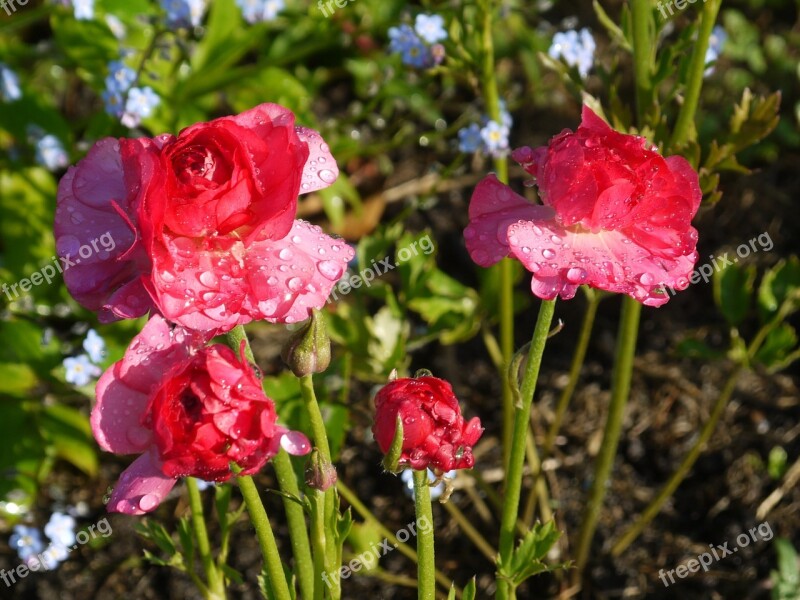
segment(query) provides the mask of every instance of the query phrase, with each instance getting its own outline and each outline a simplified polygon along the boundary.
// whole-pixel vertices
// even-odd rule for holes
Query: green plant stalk
[[[435,600],[436,593],[433,519],[427,469],[413,470],[413,479],[415,495],[415,506],[417,526],[418,579],[418,600]],[[424,528],[419,526],[419,522],[426,522],[430,525]]]
[[[313,598],[315,583],[312,557],[303,507],[297,502],[284,496],[283,500],[296,569],[296,574],[302,598]],[[288,454],[283,450],[271,460],[275,470],[280,488],[283,492],[300,499],[300,487]]]
[[[593,290],[588,296],[588,303],[582,323],[578,341],[571,364],[568,382],[561,395],[558,402],[553,422],[548,432],[543,448],[543,459],[550,456],[559,433],[566,413],[577,385],[587,352],[595,319],[601,298],[600,294]]]
[[[274,595],[275,600],[293,600],[288,586],[273,531],[259,493],[251,476],[238,476],[237,481],[253,525],[255,529],[266,568],[270,586]]]
[[[502,384],[503,411],[502,444],[504,461],[503,465],[507,465],[511,450],[511,440],[514,424],[514,402],[513,395],[505,374],[514,354],[514,263],[509,259],[503,259],[496,268],[499,272],[500,280],[499,316],[500,326],[500,345],[503,361],[501,376]],[[480,0],[480,6],[482,13],[482,37],[481,86],[489,118],[497,123],[501,123],[501,111],[499,91],[496,74],[493,35],[493,0]],[[494,159],[494,169],[499,181],[507,184],[509,180],[507,159],[503,156]]]
[[[653,5],[652,0],[632,0],[634,66],[637,116],[640,127],[644,126],[650,108],[653,102],[653,94],[652,77],[655,53],[655,44],[653,26]]]
[[[323,492],[316,490],[311,490],[309,494],[311,505],[311,545],[313,549],[313,569],[315,585],[313,596],[314,600],[323,600],[325,583],[331,575],[335,580],[330,583],[339,585],[338,573],[331,573],[326,571],[327,545],[327,539],[325,525],[325,496]]]
[[[521,408],[517,408],[515,412],[514,429],[506,481],[506,487],[501,519],[498,564],[499,568],[509,564],[513,552],[519,509],[521,491],[529,428],[531,408],[545,347],[549,334],[555,307],[555,301],[542,301],[532,339],[520,393]],[[515,590],[509,581],[499,578],[497,582],[497,590],[496,599],[507,600],[516,596]]]
[[[320,550],[324,551],[324,570],[332,577],[330,589],[330,596],[333,600],[337,600],[341,595],[341,584],[339,575],[341,564],[336,542],[337,536],[333,529],[338,515],[334,514],[336,503],[336,488],[332,486],[323,493],[319,493],[322,498],[322,504],[312,511],[312,548],[314,548],[314,563],[316,567],[318,559],[317,554]],[[311,422],[314,444],[324,461],[331,462],[331,453],[324,421],[316,396],[311,374],[300,378],[301,393],[306,411]],[[320,532],[324,533],[324,538],[320,546]],[[321,581],[315,580],[316,588],[322,585]]]
[[[191,510],[191,521],[198,552],[200,556],[208,585],[208,598],[215,600],[224,600],[226,597],[224,581],[211,553],[209,539],[207,531],[201,497],[196,479],[188,476],[185,480],[188,492],[189,502]]]
[[[683,460],[671,477],[635,522],[613,545],[611,550],[612,556],[618,556],[633,542],[660,511],[664,504],[672,495],[689,473],[713,434],[732,396],[741,373],[747,368],[747,362],[753,359],[769,333],[776,323],[781,322],[783,315],[779,314],[779,318],[764,326],[756,335],[748,348],[745,360],[738,363],[726,382],[713,408],[708,420],[703,427],[700,434]]]
[[[706,68],[705,59],[709,44],[710,37],[720,8],[722,0],[705,0],[702,9],[700,26],[697,39],[694,46],[689,68],[688,81],[683,102],[669,145],[673,151],[689,141],[694,123],[696,113],[699,103]]]
[[[526,452],[528,465],[533,479],[528,501],[523,510],[522,521],[527,529],[532,521],[538,501],[542,519],[545,523],[552,519],[551,503],[547,484],[543,476],[542,463],[535,442],[535,436],[532,426],[526,442]]]
[[[606,485],[613,467],[621,431],[625,408],[629,398],[634,360],[642,305],[626,295],[623,300],[612,380],[612,391],[604,435],[595,466],[594,477],[579,535],[575,556],[576,567],[575,580],[580,579],[581,573],[587,561],[590,548],[606,493]]]
[[[338,480],[336,486],[342,496],[365,521],[375,526],[380,535],[387,539],[399,552],[414,562],[418,563],[418,555],[411,547],[397,539],[393,532],[386,528],[378,518],[364,505],[353,491],[344,483],[344,482]],[[435,574],[436,581],[445,590],[450,590],[451,584],[451,579],[443,573],[436,569]],[[456,587],[456,592],[457,598],[461,598],[462,590]]]

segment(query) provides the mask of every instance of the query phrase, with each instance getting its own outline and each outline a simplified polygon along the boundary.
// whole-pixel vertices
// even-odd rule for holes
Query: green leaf
[[[28,393],[38,382],[37,376],[29,366],[24,364],[0,363],[0,394],[5,394],[20,399],[28,398]]]
[[[361,562],[363,570],[368,573],[377,570],[379,563],[379,557],[374,553],[373,548],[379,546],[383,538],[381,531],[377,523],[371,521],[367,521],[362,523],[353,523],[352,527],[348,536],[347,540],[352,547],[355,555]]]
[[[780,370],[787,367],[800,357],[800,351],[797,350],[798,342],[798,337],[796,332],[792,326],[787,323],[782,323],[769,332],[764,343],[756,354],[755,359],[766,367],[772,372]]]
[[[40,418],[40,427],[43,437],[52,444],[58,457],[66,460],[90,476],[96,476],[98,469],[98,460],[88,418],[73,408],[61,405],[45,406]]]
[[[771,572],[771,578],[773,586],[772,595],[772,600],[796,600],[800,595],[800,565],[798,562],[798,555],[790,540],[782,538],[776,538],[775,543],[778,570]]]
[[[788,455],[785,449],[779,446],[777,446],[772,448],[769,454],[767,468],[768,473],[772,479],[777,480],[781,479],[787,471],[787,465]]]
[[[383,465],[386,470],[393,473],[397,473],[399,469],[399,459],[401,458],[404,438],[403,431],[403,423],[401,414],[398,412],[396,419],[396,430],[390,447],[384,458]]]
[[[498,570],[501,576],[511,580],[516,587],[534,575],[560,568],[566,568],[564,564],[550,566],[543,561],[558,540],[561,534],[556,528],[554,520],[545,524],[537,523],[532,529],[528,531],[514,551],[508,564],[500,564]]]
[[[135,530],[141,537],[155,544],[161,551],[165,555],[169,558],[175,555],[178,551],[170,535],[167,531],[164,526],[152,519],[147,518],[135,524]]]
[[[733,264],[724,267],[715,274],[714,281],[714,295],[715,301],[722,314],[731,326],[737,326],[743,321],[749,311],[757,269],[753,265],[743,267]]]
[[[766,273],[763,278],[758,293],[758,303],[760,315],[764,322],[771,320],[772,316],[787,302],[785,317],[800,309],[800,260],[796,255],[787,259],[783,259]]]
[[[462,600],[475,600],[477,591],[476,584],[476,579],[477,578],[473,577],[464,588],[462,598]]]
[[[56,42],[71,64],[79,68],[87,75],[105,73],[108,62],[119,57],[119,43],[106,24],[98,20],[76,20],[71,15],[59,14],[54,14],[51,19],[51,26]]]
[[[705,360],[718,360],[725,357],[725,353],[715,350],[702,341],[694,339],[685,339],[678,343],[676,350],[679,356],[687,358],[697,358]]]
[[[0,439],[4,440],[0,448],[0,500],[5,500],[11,492],[15,504],[26,506],[31,504],[38,487],[39,478],[43,475],[42,468],[46,458],[46,450],[33,416],[25,407],[25,403],[0,396]],[[4,381],[4,376],[0,372],[0,381]]]

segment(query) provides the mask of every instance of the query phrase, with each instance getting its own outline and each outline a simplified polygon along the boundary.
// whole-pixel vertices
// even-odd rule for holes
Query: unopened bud
[[[331,358],[331,346],[324,317],[317,310],[313,310],[311,317],[303,327],[292,335],[282,351],[282,358],[291,371],[298,377],[324,372],[330,364]]]
[[[324,459],[318,450],[314,448],[307,464],[305,473],[307,485],[313,489],[324,492],[332,486],[336,484],[338,477],[335,467],[328,460]]]

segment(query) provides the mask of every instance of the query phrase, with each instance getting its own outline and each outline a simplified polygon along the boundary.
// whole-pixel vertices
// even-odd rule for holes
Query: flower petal
[[[339,174],[338,166],[330,151],[329,147],[315,130],[297,125],[295,130],[299,138],[307,144],[309,151],[309,156],[303,171],[300,193],[303,194],[326,188],[335,182]]]
[[[509,254],[507,231],[511,224],[521,220],[542,219],[551,219],[554,213],[550,208],[532,204],[503,184],[492,174],[483,179],[474,190],[469,207],[470,222],[464,232],[467,249],[473,261],[484,267],[488,267],[498,262]]]
[[[626,294],[648,306],[658,306],[667,302],[670,297],[664,288],[681,289],[685,288],[697,257],[696,253],[671,259],[658,257],[620,232],[604,231],[595,234],[588,231],[565,229],[554,220],[548,221],[537,220],[513,224],[508,230],[511,252],[533,274],[532,291],[538,297],[549,300],[559,295],[566,300],[573,297],[579,285],[584,284],[607,291]]]
[[[151,452],[147,452],[135,460],[121,475],[113,491],[107,506],[109,512],[117,512],[132,515],[140,515],[154,510],[166,497],[176,483],[176,479],[164,475]]]

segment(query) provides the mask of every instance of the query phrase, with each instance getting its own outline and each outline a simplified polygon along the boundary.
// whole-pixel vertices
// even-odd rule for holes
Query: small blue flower
[[[47,549],[37,557],[28,560],[29,566],[32,561],[38,562],[40,566],[47,570],[53,570],[57,568],[59,564],[67,559],[69,554],[68,548],[55,542],[47,547]]]
[[[404,484],[403,490],[410,499],[415,499],[413,476],[413,471],[410,469],[404,469],[400,475],[401,479]],[[431,500],[437,500],[444,493],[446,486],[444,481],[440,481],[437,485],[430,487],[430,494]],[[445,472],[442,478],[453,480],[456,475],[456,470]],[[436,479],[436,475],[429,468],[427,471],[429,482],[433,483]]]
[[[483,140],[480,126],[476,124],[471,124],[471,125],[458,131],[459,143],[458,148],[461,153],[473,153],[483,149]]]
[[[198,479],[197,482],[197,486],[199,491],[204,491],[210,488],[216,487],[216,483]]]
[[[433,44],[447,39],[448,35],[444,27],[444,19],[439,15],[432,15],[420,14],[416,16],[415,25],[415,30],[420,38],[429,44]]]
[[[30,558],[43,551],[45,548],[41,533],[38,529],[22,525],[14,525],[13,532],[9,539],[9,546],[15,549],[21,560],[26,561]]]
[[[722,26],[718,25],[713,28],[712,33],[709,39],[709,46],[706,53],[705,59],[705,63],[708,67],[705,71],[706,76],[710,75],[714,70],[714,64],[719,57],[726,42],[728,37],[727,33]]]
[[[84,354],[74,357],[69,357],[63,360],[63,365],[66,370],[65,380],[78,387],[86,385],[94,378],[101,374],[101,369],[89,361],[89,357]]]
[[[480,131],[487,152],[494,157],[499,157],[505,155],[509,147],[509,128],[490,120]]]
[[[167,25],[174,28],[187,27],[198,27],[201,23],[206,9],[205,0],[161,0],[161,6],[167,14]]]
[[[105,86],[107,91],[112,92],[118,92],[123,94],[132,86],[136,79],[136,72],[121,61],[111,61],[108,66],[109,74],[105,80]]]
[[[105,21],[115,38],[119,40],[123,40],[126,35],[126,27],[120,19],[114,15],[109,14],[105,16]]]
[[[548,51],[549,56],[555,60],[562,59],[567,65],[578,68],[579,73],[582,78],[586,78],[593,64],[596,47],[595,41],[591,33],[586,27],[579,32],[574,30],[556,33],[551,46]]]
[[[73,0],[74,16],[76,20],[92,20],[94,17],[94,0]]]
[[[279,12],[285,9],[285,0],[236,0],[236,3],[242,12],[243,17],[248,23],[253,24],[272,21],[276,19]]]
[[[104,102],[106,113],[116,117],[121,117],[124,112],[124,101],[122,93],[117,91],[105,90],[102,94],[102,98]]]
[[[83,347],[92,362],[98,364],[102,363],[106,353],[106,345],[103,339],[94,329],[90,329],[87,333],[85,340],[83,342]]]
[[[51,516],[44,528],[44,533],[51,541],[53,545],[65,547],[69,547],[76,543],[76,532],[75,534],[76,522],[72,516],[63,513],[55,512]]]
[[[48,134],[41,137],[36,143],[36,162],[51,171],[55,171],[66,168],[69,164],[69,157],[61,141],[55,135]]]
[[[149,86],[143,88],[133,87],[129,91],[124,114],[121,120],[122,124],[128,127],[134,127],[138,126],[142,119],[149,117],[160,102],[160,97]]]
[[[19,77],[8,66],[1,62],[0,63],[0,99],[7,102],[14,101],[20,99],[22,95],[19,83]]]
[[[408,24],[403,24],[398,27],[389,28],[390,43],[389,48],[391,52],[397,53],[401,54],[401,59],[404,64],[417,68],[426,68],[434,65],[434,58],[429,47],[423,43],[414,30]]]

